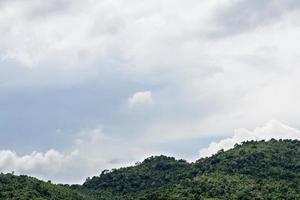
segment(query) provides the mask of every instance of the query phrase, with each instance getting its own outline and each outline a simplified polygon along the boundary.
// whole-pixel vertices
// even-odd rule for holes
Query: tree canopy
[[[268,141],[248,141],[236,146],[232,149],[225,151],[221,150],[216,154],[210,157],[200,159],[192,163],[161,155],[148,158],[134,166],[110,170],[105,170],[98,176],[87,178],[83,185],[57,185],[46,182],[40,181],[32,177],[24,176],[17,176],[10,174],[0,174],[0,199],[62,199],[105,200],[137,199],[142,200],[190,200],[237,199],[241,200],[254,199],[300,199],[300,142],[296,140],[272,140]]]

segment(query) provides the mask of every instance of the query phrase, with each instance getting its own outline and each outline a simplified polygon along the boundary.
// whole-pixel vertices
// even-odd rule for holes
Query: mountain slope
[[[0,199],[19,200],[40,200],[44,199],[59,200],[63,199],[66,200],[89,200],[92,199],[71,189],[62,185],[56,185],[49,182],[44,182],[32,177],[21,175],[22,176],[17,176],[10,174],[0,174]]]
[[[0,174],[0,199],[43,199],[106,200],[136,199],[141,200],[172,200],[225,199],[238,199],[242,200],[253,199],[261,200],[268,199],[300,199],[300,142],[295,140],[271,140],[269,141],[249,141],[235,147],[227,151],[222,150],[210,157],[197,160],[195,163],[189,163],[183,160],[176,160],[175,158],[164,156],[151,157],[131,167],[103,171],[99,176],[88,178],[83,185],[57,185],[46,182],[40,181],[32,177],[24,176],[15,176],[11,174]]]
[[[83,184],[82,188],[92,191],[97,191],[100,196],[103,191],[113,194],[112,196],[116,198],[123,198],[128,197],[146,199],[185,199],[203,199],[207,198],[228,199],[300,199],[300,142],[295,140],[271,140],[267,142],[263,141],[257,142],[253,141],[246,142],[241,145],[237,145],[232,149],[224,152],[222,150],[212,157],[200,159],[194,163],[188,163],[182,160],[178,160],[163,156],[149,158],[136,166],[114,170],[109,172],[105,171],[100,176],[89,179]]]

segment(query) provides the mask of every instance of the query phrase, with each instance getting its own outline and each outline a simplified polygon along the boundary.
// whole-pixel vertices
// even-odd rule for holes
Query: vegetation
[[[83,194],[81,194],[65,186],[61,185],[56,185],[49,182],[44,182],[32,177],[22,175],[20,176],[16,176],[12,174],[0,174],[0,199],[19,200],[41,200],[45,199],[54,200],[80,200],[84,199],[88,200],[92,199]]]
[[[183,160],[177,160],[171,157],[161,156],[151,157],[131,167],[103,171],[99,176],[88,178],[82,186],[78,185],[67,186],[59,185],[43,182],[31,177],[25,176],[14,176],[10,174],[0,176],[0,199],[50,199],[119,200],[124,199],[131,200],[135,199],[142,200],[194,200],[201,199],[205,200],[226,199],[233,199],[246,200],[254,199],[258,200],[269,199],[300,199],[300,142],[296,140],[272,140],[268,141],[249,141],[235,147],[227,151],[222,150],[210,157],[200,159],[194,163],[189,163]]]

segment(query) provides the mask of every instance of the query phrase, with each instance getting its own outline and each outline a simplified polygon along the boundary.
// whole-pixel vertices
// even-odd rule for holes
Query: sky
[[[300,139],[300,66],[300,3],[296,0],[159,0],[83,0],[0,0],[0,171],[31,175],[46,180],[62,183],[82,183],[86,177],[99,175],[102,170],[131,165],[149,156],[163,154],[192,161],[215,153],[221,149],[228,149],[243,141],[277,138]]]

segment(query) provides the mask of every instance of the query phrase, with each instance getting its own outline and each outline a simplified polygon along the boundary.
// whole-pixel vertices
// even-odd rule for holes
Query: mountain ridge
[[[67,185],[47,183],[28,176],[15,176],[11,174],[0,174],[0,197],[4,199],[71,199],[94,200],[129,199],[138,199],[143,200],[150,199],[184,199],[188,200],[199,199],[300,199],[300,141],[296,140],[278,140],[272,139],[268,141],[249,141],[238,144],[233,148],[226,151],[222,150],[212,156],[200,159],[195,162],[190,163],[184,160],[162,155],[149,157],[142,162],[137,163],[133,166],[110,170],[104,170],[100,175],[89,178],[81,185]],[[22,188],[24,181],[27,186]]]

